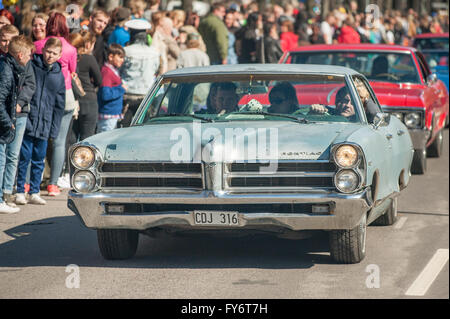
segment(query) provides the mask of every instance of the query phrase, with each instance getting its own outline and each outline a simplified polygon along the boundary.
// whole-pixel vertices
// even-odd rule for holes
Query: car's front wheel
[[[397,210],[398,204],[397,197],[396,197],[392,199],[391,204],[385,213],[381,216],[376,219],[372,224],[372,225],[383,226],[387,226],[392,225],[396,222],[398,213],[398,208]]]
[[[128,259],[134,256],[137,249],[139,236],[139,232],[135,230],[121,229],[97,229],[97,235],[99,248],[102,255],[105,259],[112,260]]]
[[[425,149],[415,149],[412,163],[411,168],[411,173],[414,174],[423,174],[426,172],[427,164],[427,150]]]
[[[330,242],[330,252],[331,256],[336,262],[346,264],[359,263],[364,259],[366,250],[367,217],[365,213],[364,216],[357,227],[349,230],[335,230],[331,231],[329,236]]]
[[[441,153],[442,155],[443,141],[443,134],[441,129],[438,134],[432,144],[428,147],[427,151],[427,155],[430,157],[440,157]]]

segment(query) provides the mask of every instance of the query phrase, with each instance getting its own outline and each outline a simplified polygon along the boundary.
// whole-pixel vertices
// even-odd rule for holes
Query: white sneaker
[[[15,202],[16,204],[21,205],[25,205],[27,204],[27,200],[25,196],[25,193],[17,193],[16,195]]]
[[[16,207],[17,208],[12,207],[8,205],[4,202],[0,203],[0,214],[12,214],[16,213],[20,211],[20,209]]]
[[[65,174],[64,176],[58,178],[57,185],[59,187],[63,189],[69,189],[71,188],[70,183],[70,179],[69,174]]]
[[[35,193],[30,196],[29,202],[30,204],[45,205],[46,203],[46,202],[43,198],[42,199],[38,193]]]

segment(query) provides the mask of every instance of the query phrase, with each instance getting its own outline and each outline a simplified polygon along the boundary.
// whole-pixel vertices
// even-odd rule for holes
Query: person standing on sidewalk
[[[16,127],[16,115],[20,85],[20,77],[24,72],[25,66],[30,58],[31,52],[30,42],[22,37],[14,37],[11,41],[8,47],[9,52],[5,56],[0,58],[0,148],[0,185],[3,186],[5,171],[5,165],[8,161],[7,154],[8,145],[13,142],[17,138]],[[10,214],[16,213],[21,210],[16,207],[12,207],[3,200],[3,187],[0,187],[0,213]]]
[[[5,152],[6,156],[6,160],[4,172],[2,189],[0,191],[3,192],[3,201],[9,205],[15,207],[14,199],[12,194],[15,183],[17,166],[22,142],[27,120],[28,114],[30,110],[30,102],[35,92],[36,86],[34,71],[30,61],[34,47],[33,41],[22,35],[12,39],[9,45],[9,54],[20,64],[15,75],[18,79],[18,89],[16,107],[16,112],[15,135],[14,140],[6,146]]]
[[[223,21],[226,11],[224,3],[217,3],[212,5],[211,13],[200,22],[198,30],[202,37],[206,45],[208,57],[209,56],[211,65],[225,64],[227,63],[228,43],[228,29]]]
[[[107,61],[101,69],[102,79],[102,84],[99,89],[97,95],[98,98],[99,114],[97,125],[97,133],[116,129],[118,120],[123,118],[123,97],[126,91],[126,87],[122,82],[119,72],[120,68],[124,62],[125,54],[123,47],[117,44],[112,44],[108,47],[107,54]]]
[[[141,19],[134,19],[127,22],[126,25],[129,28],[131,36],[131,45],[124,47],[125,55],[125,60],[120,72],[123,82],[128,89],[124,97],[124,104],[129,106],[124,114],[124,118],[120,123],[121,127],[126,127],[130,126],[133,117],[142,101],[155,80],[160,64],[160,54],[156,48],[148,45],[147,36],[147,31],[151,29],[151,25],[148,21]]]
[[[66,139],[72,119],[74,111],[78,104],[74,96],[72,89],[72,74],[76,72],[77,64],[77,50],[68,42],[69,32],[65,16],[60,13],[56,12],[50,16],[46,26],[46,38],[35,42],[36,50],[36,54],[41,54],[46,41],[51,38],[56,37],[62,42],[62,53],[59,62],[61,66],[66,89],[65,111],[61,123],[61,128],[58,136],[50,142],[51,150],[50,173],[50,179],[48,183],[47,190],[49,196],[58,196],[61,192],[57,185],[58,179],[61,175],[66,157]]]
[[[92,54],[96,39],[95,35],[88,30],[83,30],[78,33],[71,34],[70,39],[72,45],[77,48],[78,53],[77,72],[83,88],[86,94],[85,96],[78,98],[80,109],[78,114],[78,118],[73,120],[72,128],[69,132],[70,136],[69,140],[69,144],[72,144],[82,140],[95,134],[98,116],[98,108],[96,88],[97,88],[101,85],[102,81],[101,71],[96,59]]]
[[[60,128],[65,106],[66,98],[66,88],[62,71],[62,67],[58,61],[61,57],[63,45],[61,40],[57,38],[50,38],[46,42],[42,51],[43,55],[35,54],[32,64],[36,80],[36,91],[31,101],[29,114],[21,148],[18,170],[17,185],[16,204],[23,205],[27,203],[24,190],[28,166],[31,160],[31,166],[29,199],[29,203],[43,205],[47,203],[39,195],[45,156],[46,155],[48,139],[53,139],[57,138]]]

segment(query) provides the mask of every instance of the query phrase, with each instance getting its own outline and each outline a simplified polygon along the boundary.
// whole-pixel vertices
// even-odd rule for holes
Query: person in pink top
[[[66,145],[66,139],[74,111],[77,105],[72,89],[72,74],[76,72],[77,62],[77,50],[68,42],[69,30],[67,26],[65,15],[55,12],[50,15],[46,25],[46,38],[34,42],[37,54],[41,54],[44,46],[47,40],[52,37],[56,37],[62,41],[62,53],[61,58],[57,61],[61,64],[63,76],[65,80],[66,92],[65,111],[61,123],[60,130],[58,136],[52,143],[52,153],[50,175],[50,180],[47,189],[49,196],[56,196],[61,193],[57,185],[58,179],[62,172],[64,164],[67,146]]]
[[[62,52],[62,56],[58,62],[61,64],[67,90],[72,88],[71,79],[72,79],[71,74],[76,71],[77,57],[77,53],[76,48],[71,45],[67,40],[69,35],[69,30],[66,24],[66,18],[61,13],[55,12],[50,17],[47,23],[46,28],[46,38],[34,42],[36,49],[36,54],[41,54],[44,46],[48,38],[52,37],[56,37],[60,39],[62,43],[63,47]]]

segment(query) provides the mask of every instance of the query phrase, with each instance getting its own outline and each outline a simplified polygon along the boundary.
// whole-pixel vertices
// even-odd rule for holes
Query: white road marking
[[[449,249],[438,249],[434,255],[420,274],[409,288],[406,293],[407,296],[424,296],[425,294],[449,259]]]
[[[407,219],[407,217],[402,217],[395,223],[394,228],[395,229],[401,229],[405,223]]]

